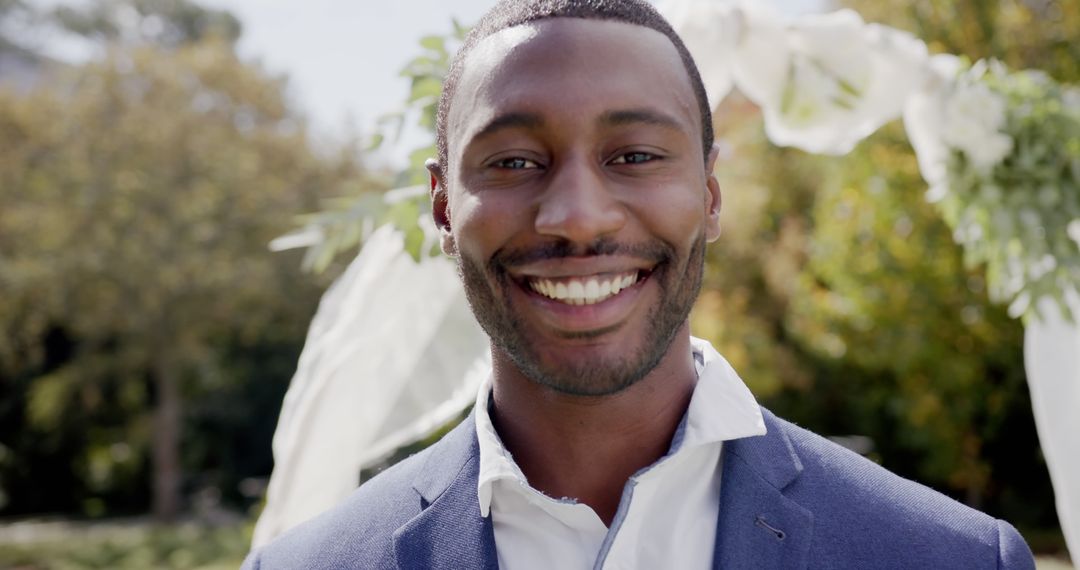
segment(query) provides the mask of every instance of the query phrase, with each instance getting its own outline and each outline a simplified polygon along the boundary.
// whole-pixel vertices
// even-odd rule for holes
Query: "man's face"
[[[705,243],[718,237],[719,191],[711,172],[716,152],[703,156],[699,110],[687,75],[675,48],[665,36],[650,29],[622,23],[562,18],[507,29],[484,40],[468,57],[448,118],[449,170],[434,191],[436,220],[444,224],[444,248],[456,255],[470,306],[492,341],[494,362],[510,364],[531,380],[568,394],[599,395],[614,393],[641,379],[658,364],[683,326],[700,285]]]

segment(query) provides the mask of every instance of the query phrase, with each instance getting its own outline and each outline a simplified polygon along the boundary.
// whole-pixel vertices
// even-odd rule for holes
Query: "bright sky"
[[[451,31],[451,17],[466,25],[474,23],[495,0],[392,0],[381,2],[364,0],[201,0],[201,4],[228,9],[241,19],[244,29],[239,48],[246,58],[260,61],[270,72],[288,74],[293,98],[299,108],[313,120],[316,133],[333,136],[350,131],[370,134],[378,117],[394,110],[405,101],[409,82],[397,75],[404,64],[420,53],[419,38],[431,34],[444,34]],[[773,0],[774,4],[789,15],[817,11],[828,0]],[[384,152],[382,158],[396,164],[404,163],[408,149],[417,147],[423,139],[413,132],[397,147]],[[86,0],[31,0],[32,4],[44,6],[60,3],[78,3]]]

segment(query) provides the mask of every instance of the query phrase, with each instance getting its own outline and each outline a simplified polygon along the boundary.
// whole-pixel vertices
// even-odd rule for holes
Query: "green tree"
[[[807,385],[812,379],[811,372],[797,346],[788,340],[783,324],[793,293],[793,284],[806,260],[805,244],[814,219],[809,214],[824,175],[820,158],[789,149],[778,148],[767,141],[758,109],[738,93],[730,94],[714,113],[715,132],[723,151],[715,169],[722,193],[721,238],[708,249],[702,293],[690,318],[693,334],[709,339],[732,363],[758,397],[768,397],[790,387]]]
[[[826,363],[841,361],[848,371],[859,371],[849,382],[865,401],[864,406],[847,398],[854,409],[868,411],[853,424],[870,433],[894,435],[879,440],[881,451],[893,453],[888,462],[939,486],[960,491],[968,503],[979,507],[992,488],[990,459],[982,447],[999,435],[1015,400],[1024,400],[1021,324],[1007,317],[1003,307],[990,305],[980,271],[967,271],[950,232],[923,197],[924,185],[902,129],[895,125],[885,129],[833,167],[814,204],[815,224],[806,266],[796,282],[794,300],[785,321],[788,330],[806,350]],[[899,458],[918,457],[901,467]]]
[[[86,37],[101,45],[122,44],[132,45],[137,44],[150,45],[171,49],[211,38],[232,43],[239,39],[243,28],[238,19],[228,11],[211,9],[188,0],[95,0],[89,3],[80,5],[61,5],[52,11],[52,17],[60,26],[75,34]]]
[[[994,58],[1002,61],[1012,69],[1040,69],[1061,82],[1076,82],[1080,74],[1080,0],[953,0],[930,2],[912,2],[901,5],[881,0],[840,0],[838,4],[857,10],[866,21],[877,22],[909,31],[927,43],[932,52],[966,56],[972,60]]]
[[[128,447],[152,449],[154,512],[166,519],[180,510],[183,401],[192,394],[229,385],[221,346],[245,342],[286,321],[305,322],[317,296],[317,287],[295,275],[297,259],[269,253],[266,244],[289,227],[293,214],[315,209],[320,198],[365,184],[354,156],[325,159],[311,151],[302,119],[283,101],[283,82],[238,59],[229,40],[212,37],[164,50],[155,45],[113,45],[103,59],[72,70],[70,76],[28,95],[0,92],[0,258],[0,374],[30,379],[26,416],[30,429],[48,432],[82,411],[112,407],[122,413],[119,425],[96,425],[78,461],[85,477],[104,486],[113,470],[134,469]],[[148,402],[154,404],[151,418],[135,412]]]

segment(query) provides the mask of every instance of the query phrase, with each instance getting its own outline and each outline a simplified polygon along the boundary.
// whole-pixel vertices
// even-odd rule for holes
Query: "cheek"
[[[692,188],[667,186],[641,197],[634,205],[636,216],[654,235],[674,245],[688,247],[696,241],[703,230],[707,215],[704,186],[700,191]]]
[[[485,262],[497,250],[502,247],[517,233],[527,226],[527,209],[509,198],[509,193],[496,193],[492,192],[484,195],[464,194],[455,197],[451,204],[454,215],[453,230],[459,248],[470,253],[474,257],[482,257]]]

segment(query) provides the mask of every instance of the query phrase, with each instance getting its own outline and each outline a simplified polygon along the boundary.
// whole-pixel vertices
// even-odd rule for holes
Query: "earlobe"
[[[451,257],[457,257],[456,243],[452,234],[448,231],[443,231],[441,235],[441,241],[440,243],[441,249],[446,256]]]
[[[441,169],[437,161],[433,159],[428,159],[425,164],[430,174],[430,192],[432,203],[432,214],[433,220],[440,233],[440,245],[443,252],[448,256],[453,257],[457,255],[456,244],[451,231],[450,213],[447,194],[443,180]]]
[[[448,206],[446,192],[439,185],[432,193],[432,214],[434,222],[440,233],[441,247],[442,251],[448,256],[454,257],[457,253],[456,246],[451,229],[450,215]]]
[[[432,175],[431,180],[431,188],[432,214],[435,225],[441,230],[448,230],[450,226],[448,199],[445,190],[441,184],[437,182],[436,176]]]
[[[448,230],[450,225],[448,203],[445,186],[442,181],[443,179],[441,168],[438,162],[434,159],[429,158],[425,163],[425,167],[429,171],[430,195],[432,202],[432,214],[435,225],[441,230]]]
[[[706,222],[705,237],[708,242],[712,242],[718,239],[721,233],[720,214],[722,199],[718,180],[715,175],[715,165],[720,149],[719,144],[714,143],[711,149],[706,162],[706,187],[705,204]]]
[[[710,176],[705,202],[706,214],[706,222],[705,237],[708,242],[712,242],[718,239],[721,233],[720,216],[721,196],[720,198],[719,186],[715,176]]]

